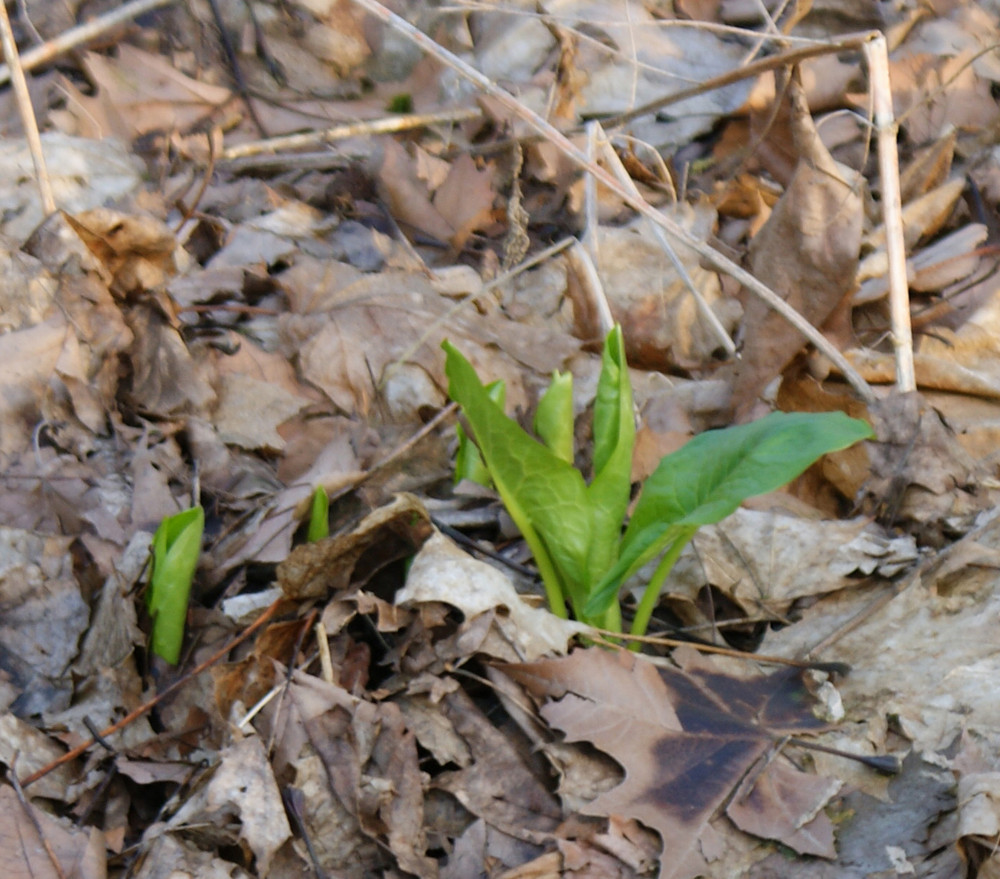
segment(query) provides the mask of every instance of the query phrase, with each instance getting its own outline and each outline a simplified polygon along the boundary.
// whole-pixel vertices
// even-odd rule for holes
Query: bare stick
[[[28,147],[31,154],[41,198],[44,216],[48,216],[56,212],[56,205],[47,171],[38,128],[29,93],[25,76],[19,60],[19,56],[10,21],[5,4],[0,3],[0,43],[12,75],[12,84]]]
[[[160,7],[172,4],[175,0],[133,0],[104,15],[99,16],[85,24],[67,31],[59,36],[27,51],[20,59],[22,68],[29,71],[50,61],[61,55],[106,33],[119,25]],[[11,71],[8,64],[0,65],[0,86],[11,80]]]
[[[606,129],[611,129],[679,102],[733,84],[769,71],[799,63],[805,60],[850,49],[861,49],[872,36],[873,31],[860,34],[847,34],[830,43],[815,44],[789,50],[780,54],[770,56],[717,76],[691,87],[664,96],[625,113],[607,117],[601,120]]]
[[[355,3],[385,23],[401,32],[438,60],[475,84],[510,112],[526,122],[579,167],[594,176],[603,185],[617,195],[636,212],[663,228],[674,238],[695,251],[717,270],[729,275],[767,303],[771,308],[779,313],[840,370],[862,400],[868,403],[875,403],[877,398],[872,389],[837,348],[782,298],[752,275],[705,243],[697,239],[642,198],[638,198],[624,187],[608,172],[593,162],[561,132],[465,62],[439,45],[422,32],[375,0],[354,0]]]
[[[865,53],[869,68],[871,100],[878,144],[878,153],[888,266],[889,296],[891,324],[891,338],[895,355],[897,387],[900,392],[908,392],[916,389],[908,291],[906,259],[900,189],[897,144],[897,125],[894,118],[886,41],[883,35],[879,35],[865,44]]]
[[[683,262],[682,262],[661,227],[650,224],[650,228],[683,283],[692,295],[702,317],[708,324],[725,351],[731,356],[736,355],[736,346],[700,290],[695,284]],[[607,139],[599,123],[594,123],[602,135],[602,154],[616,179],[638,198],[642,198],[639,191]]]
[[[244,157],[311,147],[355,136],[382,134],[441,124],[452,124],[482,117],[482,111],[477,108],[467,108],[432,114],[406,114],[375,120],[349,123],[322,130],[272,138],[235,145],[224,150],[221,155],[222,160],[231,160]]]

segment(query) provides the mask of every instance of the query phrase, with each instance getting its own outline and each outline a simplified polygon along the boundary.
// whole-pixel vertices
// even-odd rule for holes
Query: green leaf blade
[[[508,511],[528,543],[542,572],[553,609],[559,611],[553,600],[553,589],[581,604],[587,596],[581,591],[586,568],[586,558],[590,540],[590,522],[587,510],[586,487],[579,472],[521,429],[490,399],[472,366],[456,348],[446,341],[443,345],[447,355],[446,366],[450,397],[461,405],[486,465]]]
[[[776,490],[801,474],[824,454],[840,450],[873,436],[870,425],[839,412],[823,413],[773,413],[756,422],[698,435],[676,452],[666,456],[645,484],[624,537],[618,562],[605,576],[588,603],[588,610],[598,609],[614,598],[621,583],[675,540],[679,530],[718,522],[733,513],[746,498]]]

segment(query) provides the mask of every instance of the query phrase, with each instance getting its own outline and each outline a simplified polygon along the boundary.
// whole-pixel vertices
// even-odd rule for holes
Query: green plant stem
[[[549,555],[545,550],[538,536],[527,522],[518,521],[519,517],[513,515],[510,505],[508,510],[529,546],[531,550],[545,589],[550,608],[553,614],[563,619],[568,619],[569,615],[558,573]]]
[[[614,602],[608,609],[602,617],[601,624],[607,631],[622,632],[621,612],[619,602]]]
[[[651,615],[665,581],[683,550],[693,537],[697,529],[689,528],[681,533],[663,556],[647,586],[638,607],[630,630],[631,634],[640,636],[645,635]],[[633,650],[639,650],[641,645],[635,641],[629,648]]]

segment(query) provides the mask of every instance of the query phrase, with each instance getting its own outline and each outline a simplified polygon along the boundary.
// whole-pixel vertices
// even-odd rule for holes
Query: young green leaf
[[[147,606],[152,619],[152,651],[170,663],[177,664],[180,655],[191,585],[201,549],[201,541],[204,525],[204,509],[199,505],[163,520],[154,535],[152,571],[147,597]]]
[[[558,457],[572,465],[574,456],[574,426],[572,393],[573,389],[573,374],[554,371],[550,385],[538,403],[533,424],[535,432],[549,449]]]
[[[756,422],[701,434],[664,459],[645,484],[623,539],[618,561],[607,573],[588,601],[587,614],[598,614],[616,599],[619,586],[639,568],[675,542],[683,534],[702,525],[718,522],[733,512],[746,498],[775,490],[800,475],[822,455],[845,448],[874,435],[869,424],[840,413],[788,413],[774,412]]]
[[[495,485],[509,513],[530,547],[543,580],[552,611],[566,617],[564,595],[568,595],[578,608],[587,598],[584,583],[591,525],[586,499],[586,487],[580,472],[529,435],[504,413],[488,396],[474,369],[457,349],[446,341],[442,344],[447,354],[446,363],[450,397],[461,405]]]
[[[307,535],[307,542],[314,542],[329,536],[329,498],[324,486],[316,486],[312,500]]]
[[[588,590],[600,582],[607,571],[617,561],[622,528],[631,495],[631,473],[635,434],[635,423],[632,394],[621,328],[617,325],[606,338],[594,410],[593,424],[594,446],[594,476],[586,492],[593,519],[591,548],[588,557]],[[611,602],[603,613],[612,612],[613,618],[603,619],[603,628],[618,629],[620,625],[617,603]],[[578,609],[578,613],[586,615],[585,611]]]
[[[456,435],[458,442],[456,458],[454,481],[455,485],[464,480],[468,480],[489,488],[493,488],[493,481],[478,449],[473,441],[459,423],[456,427]],[[501,379],[486,385],[487,394],[502,410],[505,405],[505,384]]]

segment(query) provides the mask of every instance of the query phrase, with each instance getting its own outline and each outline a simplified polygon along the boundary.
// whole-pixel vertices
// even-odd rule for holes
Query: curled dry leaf
[[[351,584],[361,586],[375,573],[387,564],[410,555],[426,540],[431,532],[429,517],[421,502],[413,495],[399,494],[393,501],[369,514],[351,532],[296,547],[277,568],[277,579],[287,598],[296,599],[322,597],[339,591]]]

